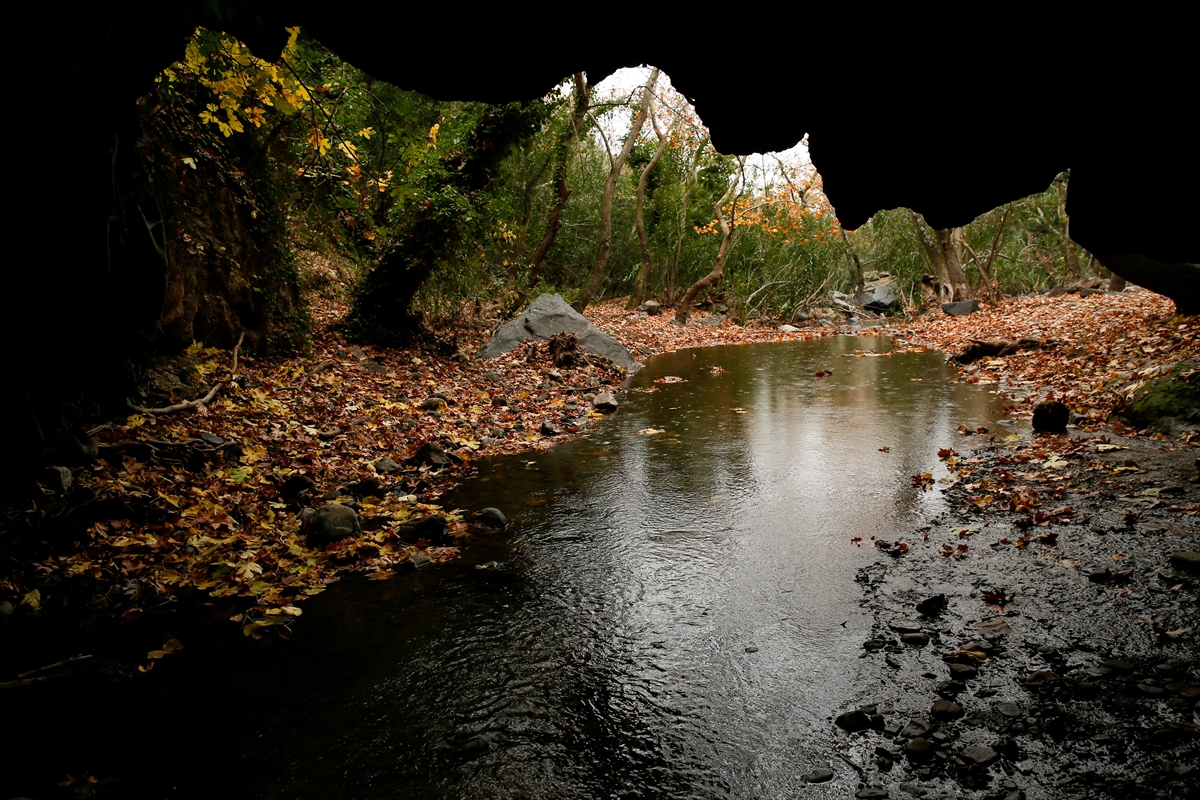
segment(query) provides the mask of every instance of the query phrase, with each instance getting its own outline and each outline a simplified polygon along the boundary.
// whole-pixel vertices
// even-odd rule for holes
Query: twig
[[[140,413],[156,415],[163,415],[193,409],[209,403],[224,386],[226,382],[218,382],[203,397],[165,407],[154,409],[146,408],[127,402],[128,407]],[[232,360],[230,382],[236,380],[236,373],[239,349],[244,339],[244,333],[242,331],[232,353]]]
[[[90,653],[85,655],[79,655],[32,670],[16,675],[21,679],[26,679],[39,674],[49,672],[64,666],[80,661],[90,659],[93,657]]]
[[[132,403],[127,403],[128,407],[140,413],[156,415],[162,415],[196,408],[208,404],[224,386],[224,382],[217,382],[206,395],[201,398],[155,409],[150,409],[138,406]]]
[[[837,753],[838,757],[858,772],[860,776],[865,774],[865,770],[851,759],[843,754]]]
[[[2,682],[0,682],[0,690],[13,688],[24,685],[28,685],[34,683],[43,682],[48,679],[44,676]]]

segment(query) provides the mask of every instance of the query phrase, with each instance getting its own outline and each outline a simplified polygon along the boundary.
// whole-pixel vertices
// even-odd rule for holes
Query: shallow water
[[[890,538],[942,509],[936,493],[914,492],[908,476],[925,471],[944,474],[935,450],[956,442],[955,428],[994,422],[1001,404],[983,388],[952,384],[940,356],[842,357],[858,348],[887,351],[887,338],[834,337],[808,342],[686,350],[656,358],[630,382],[653,393],[630,392],[617,415],[597,422],[591,436],[541,453],[486,460],[477,476],[444,499],[450,508],[501,507],[511,520],[507,533],[476,538],[462,560],[382,582],[347,579],[310,603],[291,643],[206,648],[159,678],[151,694],[122,703],[123,714],[162,715],[165,740],[150,743],[151,771],[186,796],[235,786],[234,796],[273,798],[445,797],[450,798],[795,797],[804,771],[829,762],[830,717],[866,694],[857,656],[870,627],[854,572],[874,557],[869,537]],[[683,377],[686,383],[655,385],[663,374]],[[200,753],[216,746],[224,755],[218,764]]]

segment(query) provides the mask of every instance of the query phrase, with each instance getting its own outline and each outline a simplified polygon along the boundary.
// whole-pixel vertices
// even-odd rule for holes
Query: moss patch
[[[1183,361],[1174,366],[1170,372],[1139,387],[1130,397],[1123,414],[1137,425],[1168,434],[1187,428],[1200,427],[1200,369],[1195,361]]]

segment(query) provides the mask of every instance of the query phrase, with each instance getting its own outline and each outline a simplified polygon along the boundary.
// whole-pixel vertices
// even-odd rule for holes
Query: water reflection
[[[635,378],[635,386],[659,391],[629,394],[618,414],[599,423],[591,437],[541,454],[491,460],[447,501],[469,510],[498,505],[513,521],[507,534],[478,539],[460,562],[383,582],[345,581],[308,606],[295,640],[276,650],[251,649],[237,670],[197,653],[189,688],[197,706],[253,686],[253,703],[223,703],[222,735],[234,763],[221,771],[221,784],[236,782],[241,796],[304,798],[794,797],[813,762],[828,764],[829,713],[861,696],[858,656],[870,622],[859,610],[854,571],[876,555],[849,543],[852,536],[887,538],[939,508],[936,494],[913,492],[908,475],[941,469],[935,450],[955,443],[957,426],[987,424],[999,409],[993,394],[951,383],[937,354],[842,358],[857,348],[889,349],[889,340],[840,337],[813,342],[682,351],[658,358]],[[207,790],[220,784],[178,764],[172,785]],[[845,797],[845,784],[805,789],[805,796]],[[661,375],[680,375],[687,383],[654,385]],[[667,430],[657,437],[638,434],[648,426]],[[178,687],[162,688],[178,704]]]

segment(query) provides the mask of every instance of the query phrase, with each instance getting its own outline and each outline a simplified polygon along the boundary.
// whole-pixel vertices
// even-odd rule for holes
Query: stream
[[[831,763],[832,717],[869,693],[859,655],[872,623],[854,574],[876,556],[870,537],[893,539],[944,509],[938,492],[915,492],[910,475],[946,472],[935,452],[960,426],[993,425],[1002,405],[986,388],[953,383],[939,353],[854,357],[855,350],[888,351],[890,339],[838,336],[812,341],[684,350],[654,358],[631,382],[618,414],[596,422],[589,436],[542,452],[482,460],[477,475],[443,498],[446,508],[500,507],[511,521],[506,533],[476,536],[462,559],[383,581],[346,579],[309,603],[291,641],[267,646],[250,641],[189,641],[187,654],[161,664],[152,681],[126,681],[88,711],[57,694],[48,713],[78,715],[54,746],[64,774],[71,765],[161,787],[163,796],[286,798],[781,798],[798,796],[805,771]],[[845,786],[810,786],[804,797],[841,796]],[[656,384],[669,374],[687,382]]]

